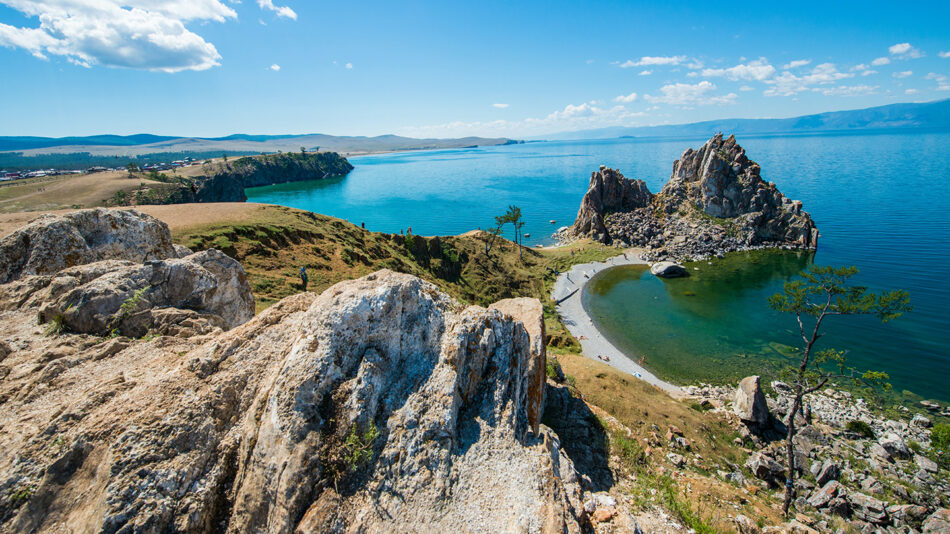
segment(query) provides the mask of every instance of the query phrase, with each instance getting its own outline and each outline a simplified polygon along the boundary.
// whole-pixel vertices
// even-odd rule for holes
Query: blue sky
[[[483,2],[242,0],[0,0],[0,63],[5,80],[0,86],[0,135],[70,135],[147,133],[213,137],[232,133],[374,135],[387,133],[445,137],[475,135],[516,137],[603,126],[671,124],[729,117],[785,117],[817,112],[950,97],[950,2],[695,2]]]

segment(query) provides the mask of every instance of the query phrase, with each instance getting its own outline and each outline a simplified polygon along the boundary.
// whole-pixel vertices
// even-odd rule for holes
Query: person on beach
[[[412,228],[410,225],[407,230],[407,234],[412,234]]]
[[[303,292],[307,291],[308,279],[305,265],[300,268],[300,274],[302,289]]]

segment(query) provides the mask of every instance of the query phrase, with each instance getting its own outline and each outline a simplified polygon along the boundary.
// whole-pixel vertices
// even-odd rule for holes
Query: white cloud
[[[878,71],[874,70],[866,70],[861,73],[861,77],[873,75],[878,73]]]
[[[760,58],[745,64],[740,64],[733,67],[722,69],[706,69],[702,71],[702,76],[713,77],[725,77],[730,80],[734,81],[743,80],[751,80],[762,81],[772,76],[775,72],[775,68],[767,62],[766,58]]]
[[[897,56],[903,59],[919,58],[924,55],[917,49],[905,42],[893,45],[888,48],[889,53],[894,56]]]
[[[853,86],[839,86],[825,89],[821,89],[821,93],[827,96],[860,96],[874,94],[876,90],[879,86],[857,85]]]
[[[679,56],[663,56],[655,57],[645,56],[636,61],[632,60],[628,60],[620,64],[620,68],[627,68],[639,66],[658,65],[678,65],[688,59],[684,54]]]
[[[654,72],[651,70],[644,70],[639,73],[640,76],[647,76],[652,74]]]
[[[931,72],[932,73],[928,73],[925,79],[937,81],[937,86],[936,90],[943,91],[950,90],[950,79],[948,79],[948,76]]]
[[[645,99],[651,102],[685,106],[724,104],[734,101],[737,96],[734,92],[724,95],[715,95],[709,94],[716,89],[716,85],[704,80],[696,84],[677,83],[665,85],[659,89],[662,95],[645,95]]]
[[[801,92],[811,90],[813,85],[820,85],[829,84],[839,80],[854,77],[854,73],[843,73],[837,70],[836,66],[831,63],[823,63],[814,67],[809,74],[798,76],[786,71],[775,77],[764,81],[764,82],[773,86],[762,93],[767,96],[792,96]]]
[[[344,66],[344,68],[348,70],[352,70],[354,68],[352,63],[351,62],[347,62]]]
[[[638,93],[634,92],[627,95],[622,95],[618,96],[613,100],[616,102],[626,103],[630,103],[636,101],[638,97]]]
[[[859,64],[854,66],[849,70],[854,71],[863,71],[868,69],[869,68],[867,64]]]
[[[785,70],[792,69],[800,67],[805,66],[811,63],[811,60],[806,60],[795,60],[791,61],[787,64],[782,66],[782,69]]]
[[[754,89],[754,87],[746,85],[744,85],[740,87],[739,90],[744,92],[753,91]]]
[[[39,20],[39,28],[18,27],[0,23],[0,45],[25,49],[36,57],[62,56],[72,63],[86,67],[98,65],[170,72],[186,70],[203,70],[219,65],[220,55],[213,45],[185,27],[185,22],[200,21],[223,22],[237,17],[235,11],[218,0],[173,0],[161,2],[154,0],[0,0],[1,3]]]
[[[942,51],[938,53],[938,54],[940,58],[950,58],[950,51]]]
[[[886,57],[881,57],[874,59],[871,63],[871,65],[876,66],[882,66],[891,63],[890,59]]]
[[[281,67],[277,64],[272,64],[268,69],[277,72],[275,71],[280,71]]]
[[[509,104],[505,103],[495,103],[491,105],[495,108],[501,109],[505,109],[509,107]]]
[[[297,15],[290,7],[282,6],[275,6],[272,0],[256,0],[261,9],[267,9],[275,12],[280,17],[288,18],[293,20],[297,20]]]
[[[911,89],[907,89],[903,92],[908,95],[918,94],[920,91],[917,89],[909,88]]]
[[[909,77],[913,75],[913,71],[909,70],[905,71],[892,73],[893,78],[901,79]]]

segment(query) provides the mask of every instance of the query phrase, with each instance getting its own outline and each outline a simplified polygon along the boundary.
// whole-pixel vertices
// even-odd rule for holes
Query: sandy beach
[[[573,266],[571,270],[559,275],[552,292],[552,299],[558,302],[557,309],[566,327],[581,343],[584,356],[607,364],[619,370],[649,383],[678,398],[685,395],[680,387],[660,379],[618,349],[604,337],[594,325],[592,320],[583,306],[582,299],[583,288],[596,273],[612,267],[624,265],[647,264],[636,252],[628,251],[624,254],[610,258],[605,262],[595,262]],[[606,356],[610,361],[600,360],[599,355]]]

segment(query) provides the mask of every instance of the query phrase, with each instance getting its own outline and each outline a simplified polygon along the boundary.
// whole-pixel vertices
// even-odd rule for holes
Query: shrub
[[[949,452],[950,446],[950,424],[935,424],[931,432],[931,447],[937,451],[941,452],[945,455]]]
[[[866,422],[858,420],[853,420],[847,423],[846,428],[848,431],[856,433],[864,436],[864,437],[873,439],[875,436],[873,430]]]
[[[374,423],[371,423],[367,429],[361,434],[355,425],[352,426],[344,442],[344,459],[350,472],[354,471],[372,459],[374,454],[373,447],[380,434]]]

